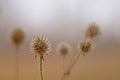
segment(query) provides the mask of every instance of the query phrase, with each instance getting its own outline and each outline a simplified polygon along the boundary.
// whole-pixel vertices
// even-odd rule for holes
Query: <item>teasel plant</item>
[[[16,75],[15,80],[19,80],[19,57],[20,53],[19,55],[19,49],[23,42],[25,38],[25,31],[24,33],[23,29],[19,28],[17,28],[13,30],[11,37],[13,43],[14,43],[16,49],[16,53],[15,56],[16,54],[15,59],[16,62],[15,63],[16,67],[15,65],[16,70],[14,71],[16,71]]]
[[[97,26],[99,25],[94,22],[93,22],[91,23],[90,23],[85,31],[84,35],[84,39],[87,39],[85,38],[93,40],[97,37],[99,36],[97,35],[101,35],[101,32],[99,31],[101,31],[99,27]]]
[[[99,27],[96,23],[93,23],[89,24],[89,25],[86,29],[82,40],[79,45],[76,52],[75,51],[74,59],[73,57],[71,61],[70,59],[70,61],[61,79],[62,80],[63,80],[68,76],[70,75],[71,71],[71,70],[74,66],[82,53],[84,57],[85,55],[86,57],[86,54],[90,52],[92,50],[94,42],[94,40],[97,36],[101,34],[101,31]]]
[[[31,43],[31,47],[30,45],[32,51],[35,55],[35,59],[38,55],[39,56],[39,60],[40,66],[39,67],[41,80],[44,80],[43,71],[43,65],[42,67],[44,60],[44,56],[45,54],[48,55],[51,49],[51,45],[47,38],[45,36],[37,37],[39,36],[35,37],[34,38]]]
[[[68,54],[70,54],[71,50],[71,48],[70,44],[69,44],[65,42],[60,42],[57,46],[57,53],[62,56],[62,62],[63,60],[62,65],[63,66],[62,69],[64,73],[64,70],[66,66],[66,60],[65,60]]]

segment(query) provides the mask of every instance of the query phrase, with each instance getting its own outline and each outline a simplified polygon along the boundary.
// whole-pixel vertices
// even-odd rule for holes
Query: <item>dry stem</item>
[[[16,73],[15,77],[16,75],[15,80],[19,80],[19,48],[20,47],[16,46],[16,52],[15,56],[16,54],[15,59],[15,68],[16,70],[15,69]]]
[[[79,51],[78,50],[78,55],[76,51],[76,56],[73,57],[75,57],[70,63],[66,71],[65,71],[61,80],[62,80],[66,79],[64,78],[70,75],[70,72],[73,67],[79,58],[79,57],[82,52],[80,51],[79,53]]]
[[[42,67],[43,55],[40,55],[40,72],[41,80],[43,80],[43,74]]]

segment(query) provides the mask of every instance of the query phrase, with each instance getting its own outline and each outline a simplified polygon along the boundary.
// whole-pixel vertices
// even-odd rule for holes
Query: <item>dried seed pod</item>
[[[90,52],[93,47],[93,43],[91,43],[95,40],[92,40],[100,34],[100,30],[97,24],[95,23],[91,23],[90,26],[89,25],[85,32],[85,36],[84,34],[83,39],[80,43],[78,47],[78,48],[77,52],[74,53],[76,53],[74,57],[73,57],[69,63],[69,64],[64,73],[61,79],[62,80],[63,80],[68,76],[70,75],[70,72],[73,67],[76,63],[82,53],[85,57],[86,53]]]
[[[91,51],[92,46],[92,42],[89,40],[85,40],[80,43],[80,48],[83,53],[84,57],[85,55],[85,54],[89,52],[90,51]]]
[[[70,49],[71,47],[68,43],[62,42],[58,44],[57,48],[57,52],[60,54],[64,56],[70,53]]]
[[[50,50],[50,44],[46,37],[42,36],[43,37],[37,37],[33,39],[32,43],[31,48],[33,52],[38,54],[41,55],[48,53]]]
[[[25,37],[24,31],[20,28],[16,28],[13,32],[11,37],[13,42],[16,46],[19,46],[23,41]]]
[[[90,39],[97,37],[100,33],[100,29],[96,23],[93,23],[89,24],[89,25],[85,32],[85,37],[88,38],[92,38]]]

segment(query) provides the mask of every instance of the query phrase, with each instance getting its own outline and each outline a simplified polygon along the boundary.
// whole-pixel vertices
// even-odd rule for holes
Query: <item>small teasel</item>
[[[80,43],[80,47],[78,48],[80,48],[82,53],[83,53],[83,56],[87,55],[85,54],[91,51],[92,47],[92,42],[88,39],[89,40],[85,40]]]
[[[64,42],[62,42],[58,44],[57,48],[57,52],[63,56],[65,56],[70,53],[70,49],[71,47],[68,43]]]
[[[89,38],[92,39],[96,37],[101,34],[100,32],[100,28],[99,27],[96,23],[92,22],[94,23],[90,23],[85,31],[85,38]]]
[[[15,61],[16,61],[15,65],[16,63],[16,80],[19,80],[19,48],[20,46],[23,42],[25,38],[25,34],[23,30],[21,28],[17,28],[13,30],[11,37],[11,39],[14,44],[16,48],[16,54],[15,54],[16,56],[15,59],[16,57]]]
[[[86,53],[90,52],[92,45],[92,44],[90,40],[87,40],[83,41],[80,43],[80,47],[79,48],[75,54],[74,59],[73,57],[65,71],[61,80],[62,80],[66,79],[64,78],[70,75],[71,71],[71,70],[79,58],[81,53],[82,54],[85,56]]]
[[[42,37],[38,37],[34,38],[32,42],[31,43],[31,48],[33,52],[34,52],[36,56],[39,55],[40,59],[40,72],[41,80],[45,79],[43,77],[43,75],[42,64],[44,60],[44,55],[48,53],[49,53],[50,49],[50,43],[45,36],[40,36]]]
[[[14,30],[11,37],[12,41],[16,47],[18,47],[23,43],[25,36],[25,35],[24,31],[20,28],[18,28],[14,29]]]
[[[63,58],[63,72],[65,68],[65,62],[66,56],[70,53],[71,49],[71,48],[70,44],[69,44],[65,42],[62,42],[58,44],[57,49],[57,53],[59,53]]]
[[[100,33],[100,30],[96,23],[94,23],[90,24],[90,25],[86,30],[83,40],[80,42],[79,47],[79,48],[76,55],[75,56],[70,62],[70,63],[67,68],[63,75],[62,80],[64,80],[66,76],[70,75],[70,72],[73,67],[79,58],[79,57],[81,53],[85,56],[87,53],[91,51],[93,44],[93,40],[94,42],[93,38],[97,37]]]

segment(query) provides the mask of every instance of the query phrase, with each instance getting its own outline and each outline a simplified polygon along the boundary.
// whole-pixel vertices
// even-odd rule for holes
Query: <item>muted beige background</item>
[[[81,56],[79,60],[76,64],[72,70],[71,75],[68,79],[69,80],[120,80],[120,26],[120,4],[119,6],[120,2],[119,0],[55,0],[4,0],[0,0],[0,11],[1,9],[0,18],[0,80],[14,80],[14,76],[15,70],[14,72],[15,60],[14,62],[15,54],[15,50],[14,46],[11,41],[10,36],[11,33],[14,28],[19,27],[23,28],[26,33],[26,39],[23,45],[21,46],[20,51],[20,80],[39,80],[39,72],[38,67],[39,69],[38,59],[34,60],[34,56],[30,51],[29,47],[31,39],[35,35],[46,35],[51,42],[54,51],[57,44],[62,41],[65,41],[71,44],[73,50],[75,49],[81,39],[82,35],[83,34],[86,27],[90,22],[94,22],[98,23],[101,29],[102,35],[98,37],[94,45],[95,45],[93,51],[89,53],[86,57]],[[62,57],[58,55],[53,51],[50,56],[45,56],[44,68],[45,80],[60,80],[62,71]],[[71,54],[67,57],[66,62],[68,62],[72,55],[73,54]]]

